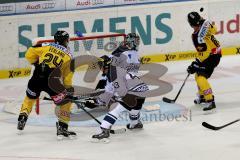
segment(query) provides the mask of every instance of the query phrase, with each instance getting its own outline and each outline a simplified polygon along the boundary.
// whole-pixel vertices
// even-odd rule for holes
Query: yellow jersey
[[[28,61],[28,62],[32,64],[36,63],[40,64],[44,63],[46,65],[50,68],[60,68],[61,72],[62,79],[65,86],[70,86],[72,85],[72,81],[73,73],[74,72],[70,71],[69,65],[72,59],[72,56],[69,50],[63,46],[54,43],[50,43],[48,44],[43,45],[40,47],[30,47],[27,51],[25,55],[25,57]]]
[[[197,57],[201,62],[208,58],[210,54],[221,54],[221,50],[219,41],[216,39],[214,35],[215,35],[217,31],[216,26],[209,21],[208,20],[204,20],[199,30],[194,32],[192,35],[192,40],[195,47],[198,53],[198,57]]]

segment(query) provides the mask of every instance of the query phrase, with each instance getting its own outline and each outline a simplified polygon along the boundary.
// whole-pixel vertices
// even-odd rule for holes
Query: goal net
[[[70,49],[74,57],[82,55],[90,55],[99,57],[103,55],[107,55],[112,53],[120,44],[124,40],[126,35],[125,34],[113,33],[92,33],[90,34],[84,34],[80,37],[75,35],[70,35],[69,49]],[[19,98],[17,96],[15,100],[7,101],[6,102],[3,109],[4,111],[9,113],[18,114],[24,97]],[[41,100],[46,94],[47,93],[42,93],[40,97],[40,99],[36,105],[36,109],[35,109],[37,114],[44,114],[45,107],[46,108],[50,108],[55,109],[52,105],[53,103],[49,101],[45,101]],[[32,43],[34,47],[34,45],[46,43],[50,43],[54,42],[54,37],[52,36],[50,37],[40,37],[33,39]],[[88,84],[83,81],[79,80],[82,76],[81,74],[77,73],[75,74],[78,74],[76,79],[76,76],[73,81],[78,84],[85,85],[85,86],[92,85],[94,84]],[[25,88],[22,88],[23,92],[22,93],[18,93],[18,95],[25,95],[25,90],[27,86],[27,82],[26,81]]]
[[[70,35],[70,40],[69,47],[74,57],[85,54],[93,55],[98,57],[103,55],[110,54],[115,50],[124,39],[126,35],[124,34],[115,33],[101,34],[94,33],[90,34],[86,34],[81,36],[81,37],[74,35]],[[33,45],[45,43],[49,43],[54,42],[54,40],[53,36],[51,37],[41,37],[37,38],[32,41]]]

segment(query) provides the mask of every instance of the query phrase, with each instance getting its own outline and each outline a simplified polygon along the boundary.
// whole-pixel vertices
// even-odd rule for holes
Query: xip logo
[[[176,55],[166,54],[165,57],[165,61],[169,61],[175,59],[176,57]]]
[[[237,52],[236,50],[236,54],[240,54],[240,48],[236,48]]]
[[[150,62],[151,60],[151,58],[147,57],[141,57],[140,61],[142,65],[143,64],[146,64]]]
[[[21,71],[15,71],[11,70],[13,71],[9,71],[9,78],[13,78],[19,76],[21,73]]]

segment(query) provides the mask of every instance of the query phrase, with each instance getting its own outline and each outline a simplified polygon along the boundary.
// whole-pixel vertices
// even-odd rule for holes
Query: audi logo
[[[10,6],[0,6],[0,12],[10,12],[14,10],[13,6],[9,5]]]
[[[44,3],[40,6],[42,6],[42,9],[50,9],[55,8],[56,3]]]

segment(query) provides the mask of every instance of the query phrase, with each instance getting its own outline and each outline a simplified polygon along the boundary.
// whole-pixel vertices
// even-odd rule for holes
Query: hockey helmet
[[[54,39],[56,44],[57,43],[61,45],[65,45],[63,46],[67,47],[66,44],[66,40],[68,43],[69,37],[69,35],[66,31],[60,30],[58,31],[54,34]]]
[[[200,24],[200,20],[203,18],[198,14],[200,13],[194,12],[190,12],[188,15],[188,21],[191,26],[197,26]]]
[[[137,50],[138,47],[140,42],[140,37],[135,33],[129,33],[125,38],[125,44],[129,49],[133,49]]]
[[[104,55],[99,58],[98,59],[98,64],[101,69],[105,69],[104,70],[109,68],[112,61],[112,60],[109,56],[105,55]]]

